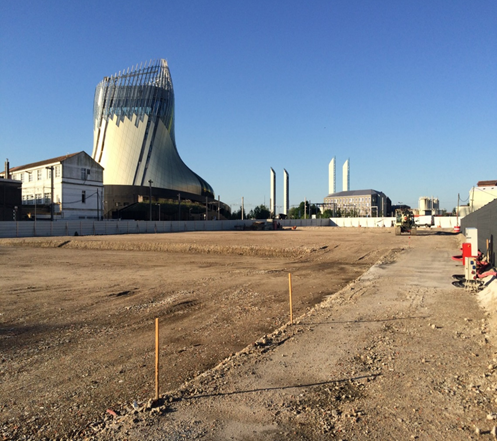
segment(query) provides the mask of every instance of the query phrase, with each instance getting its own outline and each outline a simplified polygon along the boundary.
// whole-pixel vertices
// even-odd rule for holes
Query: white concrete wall
[[[198,221],[112,221],[71,220],[67,221],[58,220],[53,222],[45,221],[0,222],[0,238],[44,236],[74,236],[76,232],[80,235],[144,234],[142,233],[162,233],[188,231],[231,231],[243,226],[249,227],[253,224],[254,220]],[[317,219],[279,220],[280,225],[285,228],[294,227],[390,227],[394,218],[336,218],[332,219]],[[458,224],[456,217],[436,217],[434,229],[442,228],[451,229]]]
[[[346,227],[392,227],[395,222],[395,218],[391,217],[363,218],[365,217],[357,218],[348,218],[330,218],[331,226]],[[436,216],[434,219],[434,226],[431,228],[452,228],[457,225],[460,225],[460,218],[458,222],[456,217],[447,216],[441,217]]]

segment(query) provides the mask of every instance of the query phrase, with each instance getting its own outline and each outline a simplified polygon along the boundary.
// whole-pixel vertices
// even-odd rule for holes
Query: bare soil
[[[161,358],[161,391],[172,390],[289,321],[288,292],[288,274],[292,273],[294,315],[299,316],[361,274],[397,243],[389,231],[318,229],[251,232],[205,232],[169,234],[18,239],[0,241],[1,276],[0,283],[0,377],[1,433],[7,438],[80,437],[90,422],[101,419],[107,408],[118,409],[135,400],[140,401],[155,395],[154,378],[154,318],[160,318]]]
[[[1,276],[0,319],[0,434],[6,439],[220,440],[423,439],[473,439],[490,435],[497,413],[495,401],[497,360],[485,312],[478,304],[476,294],[451,286],[451,275],[463,272],[449,257],[458,253],[460,237],[440,231],[397,237],[390,228],[363,229],[317,228],[253,232],[208,232],[109,237],[41,238],[0,241]],[[154,318],[160,319],[161,400],[154,401]],[[292,274],[294,324],[289,324],[288,274]]]

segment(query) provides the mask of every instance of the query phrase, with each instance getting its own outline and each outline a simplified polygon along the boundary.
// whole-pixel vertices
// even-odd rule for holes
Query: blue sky
[[[94,89],[103,77],[151,59],[164,58],[168,61],[175,90],[177,147],[182,158],[190,168],[209,182],[223,201],[237,209],[243,196],[247,211],[269,200],[271,166],[277,173],[277,207],[283,205],[283,168],[290,174],[290,205],[297,205],[302,201],[321,202],[328,193],[328,164],[335,155],[337,164],[337,190],[341,191],[341,165],[350,158],[350,189],[377,189],[390,197],[393,203],[402,202],[417,207],[419,196],[439,197],[442,208],[453,209],[459,192],[464,200],[478,180],[497,179],[497,2],[493,0],[465,1],[425,0],[233,1],[134,1],[113,2],[101,1],[68,2],[62,1],[0,2],[0,160],[9,159],[11,167],[82,150],[92,154]]]

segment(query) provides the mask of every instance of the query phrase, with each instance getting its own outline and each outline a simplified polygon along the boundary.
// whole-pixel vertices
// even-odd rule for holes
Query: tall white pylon
[[[336,192],[336,157],[333,157],[329,164],[329,194],[332,194]]]
[[[283,214],[288,215],[289,203],[289,175],[285,168],[283,171],[284,175],[284,201]]]
[[[276,175],[275,171],[271,168],[270,169],[270,210],[271,216],[275,216],[277,214],[275,213],[276,207]]]
[[[347,159],[344,164],[343,167],[342,171],[343,185],[343,191],[349,191],[350,189],[350,159]]]

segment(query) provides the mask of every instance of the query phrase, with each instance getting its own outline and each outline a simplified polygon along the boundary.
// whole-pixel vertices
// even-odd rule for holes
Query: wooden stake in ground
[[[155,320],[155,346],[156,350],[155,365],[155,399],[158,400],[159,398],[159,320],[157,317]]]
[[[292,298],[292,286],[291,273],[289,273],[289,298],[290,316],[290,323],[293,324],[293,317]]]

